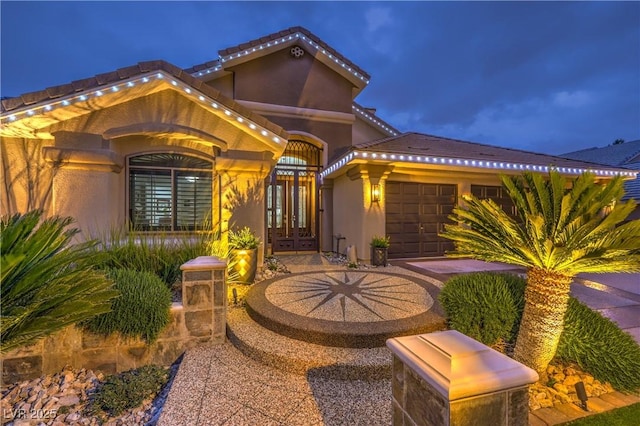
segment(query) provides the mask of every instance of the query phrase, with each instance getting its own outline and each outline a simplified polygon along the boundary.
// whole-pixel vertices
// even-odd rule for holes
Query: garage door
[[[491,199],[503,209],[509,216],[516,217],[516,209],[510,197],[509,197],[505,188],[501,186],[493,186],[471,185],[471,193],[475,196],[481,199]]]
[[[448,185],[398,182],[386,182],[385,189],[386,215],[386,232],[391,238],[389,253],[389,258],[400,258],[442,256],[447,251],[453,250],[453,243],[449,240],[439,237],[438,233],[443,230],[443,224],[449,222],[448,217],[457,201],[457,185]]]

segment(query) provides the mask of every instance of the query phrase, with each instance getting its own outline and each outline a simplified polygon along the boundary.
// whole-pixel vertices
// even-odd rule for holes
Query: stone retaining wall
[[[2,387],[15,382],[37,378],[44,374],[51,374],[61,371],[66,365],[78,369],[83,368],[100,371],[107,374],[123,371],[149,364],[170,365],[186,350],[204,343],[221,343],[225,341],[227,298],[226,262],[212,257],[200,257],[182,265],[183,275],[183,303],[174,303],[171,309],[170,323],[161,333],[156,341],[150,345],[140,339],[124,338],[116,333],[105,337],[71,326],[42,339],[30,346],[17,349],[2,356]]]

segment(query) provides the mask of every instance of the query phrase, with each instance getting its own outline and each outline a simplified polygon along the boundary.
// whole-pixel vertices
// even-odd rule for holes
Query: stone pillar
[[[185,324],[188,333],[191,339],[201,343],[211,342],[216,343],[221,343],[225,342],[226,332],[227,290],[226,275],[227,266],[225,261],[213,256],[201,256],[187,262],[180,267],[183,272],[182,290]]]
[[[394,353],[392,386],[393,398],[393,425],[441,426],[473,424],[499,426],[528,425],[528,385],[537,381],[539,377],[535,371],[455,330],[389,339],[386,344]]]

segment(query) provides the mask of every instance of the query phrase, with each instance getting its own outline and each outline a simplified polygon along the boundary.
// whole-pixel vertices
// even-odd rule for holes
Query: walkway
[[[228,331],[231,340],[222,345],[198,347],[186,353],[171,389],[158,424],[162,426],[193,425],[392,425],[390,366],[391,355],[385,347],[372,349],[334,348],[288,338],[262,328],[247,315],[245,309],[230,307]],[[432,263],[429,270],[422,265],[404,265],[411,270],[395,266],[361,271],[372,273],[398,274],[413,279],[424,279],[439,287],[438,281],[458,272],[470,272],[482,266],[470,261],[443,261],[447,264]],[[584,412],[571,403],[559,407],[537,410],[529,418],[531,426],[555,425],[584,416]],[[286,258],[285,262],[292,273],[315,271],[346,271],[344,266],[331,265],[319,255]],[[639,397],[615,393],[588,400],[590,409],[597,412],[640,401]],[[513,269],[509,266],[484,264],[485,268],[500,270]],[[343,314],[340,304],[333,311]],[[599,300],[596,294],[590,293],[593,300]],[[457,265],[448,262],[462,262]],[[607,305],[606,309],[617,307]]]

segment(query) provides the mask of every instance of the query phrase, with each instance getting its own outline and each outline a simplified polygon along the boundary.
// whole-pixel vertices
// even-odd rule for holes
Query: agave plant
[[[0,297],[2,301],[2,311],[0,319],[1,333],[1,353],[30,344],[67,326],[109,311],[112,299],[119,294],[112,289],[112,282],[93,267],[101,262],[101,253],[91,249],[96,243],[92,241],[70,246],[71,239],[80,231],[76,229],[66,229],[74,219],[54,217],[40,222],[42,211],[37,210],[27,213],[3,217],[0,223]]]
[[[564,326],[564,318],[568,303],[571,283],[577,273],[640,272],[640,219],[623,223],[636,206],[635,201],[620,202],[624,193],[622,180],[619,176],[604,184],[596,184],[594,174],[586,173],[569,182],[558,173],[552,170],[547,179],[541,174],[526,173],[520,177],[501,176],[502,182],[518,210],[518,220],[511,218],[493,201],[469,196],[463,197],[466,206],[456,206],[450,218],[458,224],[446,225],[442,236],[454,240],[456,251],[447,255],[454,257],[469,257],[486,261],[502,262],[527,267],[527,283],[525,291],[525,306],[514,353],[514,358],[537,371],[544,378],[546,368],[556,353],[558,342]]]

